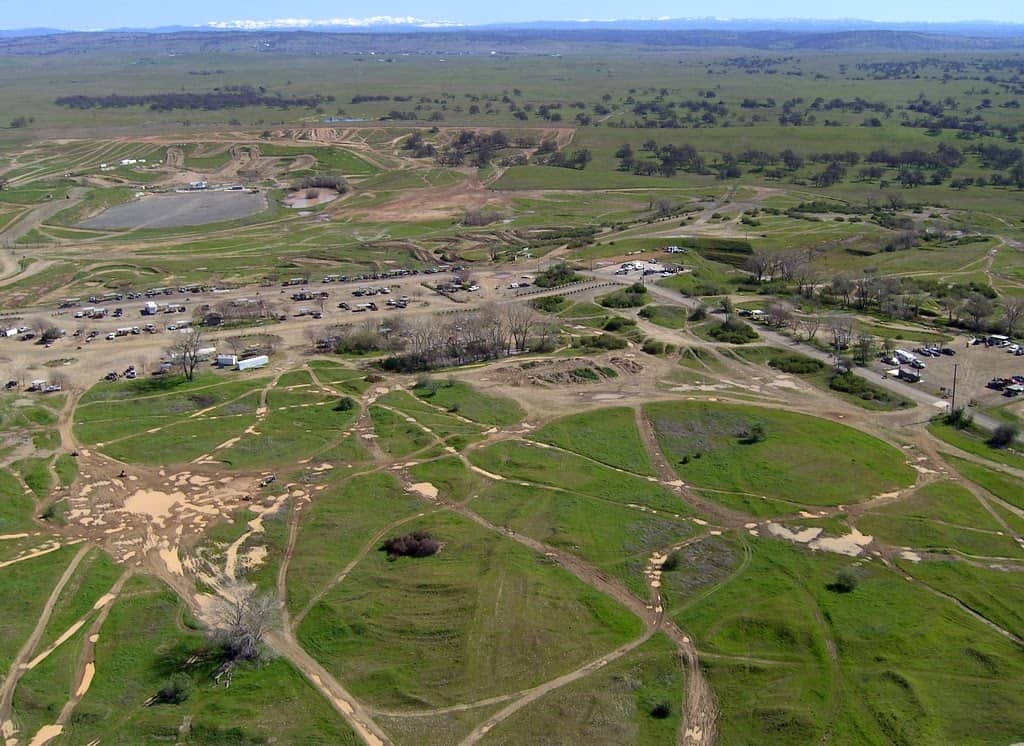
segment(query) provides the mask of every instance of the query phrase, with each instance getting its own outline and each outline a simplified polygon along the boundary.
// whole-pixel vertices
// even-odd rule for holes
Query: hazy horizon
[[[43,28],[71,31],[97,31],[123,28],[144,29],[174,26],[202,28],[244,29],[278,28],[312,29],[330,27],[359,29],[372,27],[409,26],[437,28],[502,24],[666,22],[670,21],[748,24],[752,22],[788,24],[798,23],[905,24],[973,24],[1014,25],[1024,23],[1024,6],[997,0],[970,4],[937,7],[917,1],[895,5],[871,0],[858,6],[858,13],[822,13],[820,5],[803,0],[790,0],[771,6],[770,12],[747,0],[734,0],[717,5],[714,13],[686,12],[675,4],[658,1],[645,3],[642,10],[623,12],[612,3],[585,3],[573,0],[554,8],[531,0],[509,9],[486,8],[460,0],[443,0],[430,6],[427,14],[421,4],[398,0],[374,6],[375,14],[341,13],[330,2],[305,3],[302,14],[281,17],[280,6],[266,2],[241,3],[234,0],[218,4],[216,15],[211,15],[208,3],[186,0],[171,7],[135,6],[128,9],[89,8],[63,0],[58,0],[55,6],[10,6],[6,8],[3,30]]]

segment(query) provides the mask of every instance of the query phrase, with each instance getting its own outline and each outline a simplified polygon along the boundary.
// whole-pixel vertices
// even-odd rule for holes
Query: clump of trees
[[[718,341],[733,344],[744,344],[756,340],[758,336],[757,332],[748,324],[736,318],[729,318],[718,325],[713,327],[708,331],[709,335]]]
[[[364,332],[373,332],[376,345],[393,353],[380,362],[383,369],[401,372],[419,372],[452,365],[460,365],[494,359],[528,349],[548,349],[557,335],[558,325],[545,321],[531,306],[524,304],[510,304],[501,308],[490,306],[479,310],[447,315],[442,318],[430,317],[395,318],[386,320],[386,334],[381,327],[364,328]]]
[[[645,306],[649,299],[646,288],[642,283],[634,283],[628,287],[614,292],[602,297],[599,301],[600,305],[610,308],[633,308]]]
[[[401,536],[387,539],[379,549],[386,552],[389,561],[393,561],[401,557],[423,558],[436,554],[441,548],[440,543],[431,537],[430,533],[423,531],[417,531]]]
[[[534,282],[537,287],[546,288],[556,287],[581,280],[582,276],[572,270],[565,262],[552,266],[536,275]]]
[[[496,130],[491,132],[477,133],[463,130],[458,133],[447,145],[436,152],[436,160],[439,165],[451,167],[469,164],[482,168],[488,165],[494,156],[500,151],[510,146],[510,139],[502,130]],[[420,147],[415,139],[417,133],[413,133],[403,146],[416,152]]]

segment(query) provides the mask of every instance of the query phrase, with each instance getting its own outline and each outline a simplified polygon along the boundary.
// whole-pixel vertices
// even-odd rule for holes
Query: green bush
[[[1018,428],[1010,424],[1000,424],[995,430],[990,438],[986,441],[988,445],[994,448],[1004,448],[1012,444],[1018,433]]]
[[[795,374],[810,374],[819,372],[824,369],[825,365],[821,361],[796,353],[782,353],[772,356],[768,362],[770,366],[786,373]]]
[[[604,324],[603,328],[605,331],[616,332],[628,327],[636,327],[636,320],[617,316],[613,316]]]
[[[192,679],[186,674],[179,672],[171,675],[167,681],[161,688],[157,694],[157,701],[169,704],[179,704],[187,700],[192,692],[193,684]]]
[[[601,350],[616,350],[623,349],[627,346],[627,342],[622,338],[609,334],[602,334],[593,336],[581,337],[578,341],[578,346],[583,347]]]
[[[549,313],[556,313],[564,309],[568,305],[568,301],[564,296],[555,295],[532,299],[531,306],[537,310]]]
[[[849,593],[857,588],[859,581],[857,575],[851,570],[847,568],[842,568],[837,573],[834,580],[825,587],[835,593]]]
[[[671,715],[672,707],[670,703],[666,701],[663,701],[658,703],[651,709],[650,714],[652,718],[659,719],[666,719]]]
[[[730,319],[709,330],[709,334],[718,341],[733,344],[744,344],[758,339],[758,334],[750,325],[736,319]]]
[[[971,426],[973,419],[969,413],[967,413],[964,407],[958,407],[943,418],[945,424],[958,429],[966,429]]]
[[[667,346],[665,343],[649,338],[644,340],[642,347],[642,352],[652,355],[664,355],[667,351]]]
[[[849,371],[845,371],[834,375],[829,380],[829,387],[834,390],[853,395],[865,400],[873,400],[881,402],[887,402],[894,401],[893,397],[886,391],[872,384],[865,379]]]

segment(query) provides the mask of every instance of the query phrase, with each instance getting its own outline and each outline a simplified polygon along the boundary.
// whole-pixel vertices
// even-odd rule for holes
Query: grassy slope
[[[405,708],[467,702],[533,685],[575,667],[639,633],[639,622],[621,607],[533,553],[451,514],[435,514],[410,523],[406,530],[425,529],[444,544],[441,553],[428,558],[387,561],[382,552],[371,552],[342,584],[326,595],[299,627],[299,640],[330,670],[342,677],[353,693],[378,706]]]

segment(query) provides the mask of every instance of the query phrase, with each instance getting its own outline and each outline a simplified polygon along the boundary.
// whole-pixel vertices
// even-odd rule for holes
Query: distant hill
[[[37,36],[42,36],[66,33],[68,32],[52,28],[27,28],[23,29],[18,29],[6,30],[0,29],[0,39],[7,38],[32,37]]]
[[[0,55],[35,56],[74,55],[102,53],[146,56],[182,54],[243,54],[324,55],[377,53],[390,54],[531,54],[564,53],[594,45],[626,47],[637,46],[665,49],[695,49],[728,48],[767,51],[822,51],[827,52],[884,51],[936,52],[966,50],[988,51],[1024,49],[1024,34],[1003,34],[980,36],[923,31],[864,28],[838,31],[639,28],[621,28],[613,24],[557,25],[547,28],[529,26],[519,27],[453,28],[437,30],[400,31],[375,29],[342,33],[322,30],[258,31],[192,30],[163,32],[131,31],[74,32],[10,35],[0,35]]]

